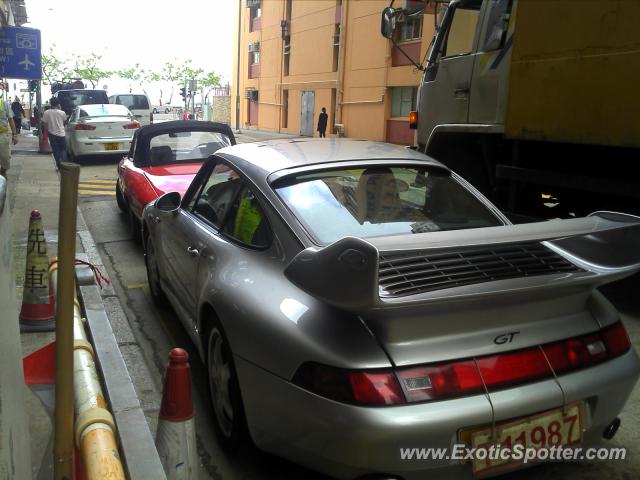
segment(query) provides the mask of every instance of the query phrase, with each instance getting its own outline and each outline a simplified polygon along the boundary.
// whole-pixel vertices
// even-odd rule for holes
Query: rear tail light
[[[95,130],[96,128],[95,126],[87,124],[81,123],[77,123],[74,128],[76,130],[86,130],[84,131],[91,130]]]
[[[141,127],[140,123],[136,121],[133,122],[128,124],[123,125],[123,128],[126,129],[136,129]]]
[[[367,406],[380,406],[448,399],[482,393],[486,389],[492,391],[553,377],[553,372],[560,374],[579,370],[622,355],[632,347],[623,324],[619,322],[599,332],[548,344],[505,353],[443,363],[409,367],[395,370],[388,369],[365,371],[345,370],[313,363],[303,364],[293,378],[294,383],[317,394],[341,402]]]
[[[306,363],[299,368],[292,382],[314,393],[340,402],[354,404],[370,406],[379,406],[406,403],[395,375],[390,369],[385,370],[355,371],[336,368],[314,363]]]
[[[608,352],[611,357],[619,356],[627,352],[631,347],[631,343],[625,328],[621,322],[617,322],[617,323],[609,327],[602,331],[602,336]]]

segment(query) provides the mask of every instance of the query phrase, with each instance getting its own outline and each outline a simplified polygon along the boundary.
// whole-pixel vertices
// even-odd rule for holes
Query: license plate
[[[104,150],[108,151],[117,150],[119,149],[119,143],[105,143],[104,146]]]
[[[471,448],[489,449],[495,444],[494,451],[499,451],[505,448],[510,449],[519,443],[525,449],[549,449],[560,445],[567,446],[580,443],[582,439],[583,428],[584,406],[582,401],[567,405],[565,412],[560,408],[547,411],[539,414],[514,421],[495,425],[496,439],[491,438],[491,427],[471,432]],[[524,463],[523,459],[496,458],[494,457],[481,459],[473,457],[472,464],[474,476],[481,476],[489,471],[500,467],[503,469]]]

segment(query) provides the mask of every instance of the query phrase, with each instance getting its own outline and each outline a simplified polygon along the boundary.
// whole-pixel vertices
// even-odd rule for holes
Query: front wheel
[[[240,394],[239,385],[230,347],[218,323],[213,326],[208,339],[207,358],[207,367],[210,393],[214,414],[216,433],[223,446],[230,451],[237,451],[242,445],[247,445],[250,441]]]

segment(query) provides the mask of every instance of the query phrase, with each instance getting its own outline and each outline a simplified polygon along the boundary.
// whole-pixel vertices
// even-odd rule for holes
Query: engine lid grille
[[[433,251],[425,250],[380,253],[379,268],[379,284],[382,296],[403,296],[443,289],[504,279],[559,273],[584,271],[538,241],[521,243],[459,248]]]

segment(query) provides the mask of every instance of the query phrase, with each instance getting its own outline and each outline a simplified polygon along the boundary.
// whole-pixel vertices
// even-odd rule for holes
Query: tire
[[[139,219],[135,215],[130,207],[128,208],[129,218],[129,229],[131,237],[136,243],[141,243],[141,223]]]
[[[116,187],[115,191],[117,204],[119,208],[122,212],[127,212],[128,208],[128,205],[125,198],[121,188],[119,178],[116,183]]]
[[[207,375],[211,402],[213,409],[214,424],[217,436],[223,448],[233,453],[251,444],[240,392],[238,380],[231,349],[224,333],[218,322],[214,322],[207,340]]]
[[[67,161],[74,163],[77,163],[77,159],[72,150],[71,147],[68,146],[66,150]]]
[[[157,260],[157,253],[155,249],[155,245],[151,237],[149,235],[146,240],[145,256],[145,264],[149,288],[153,301],[159,306],[164,306],[167,304],[165,295],[162,289],[160,281],[160,277]]]

